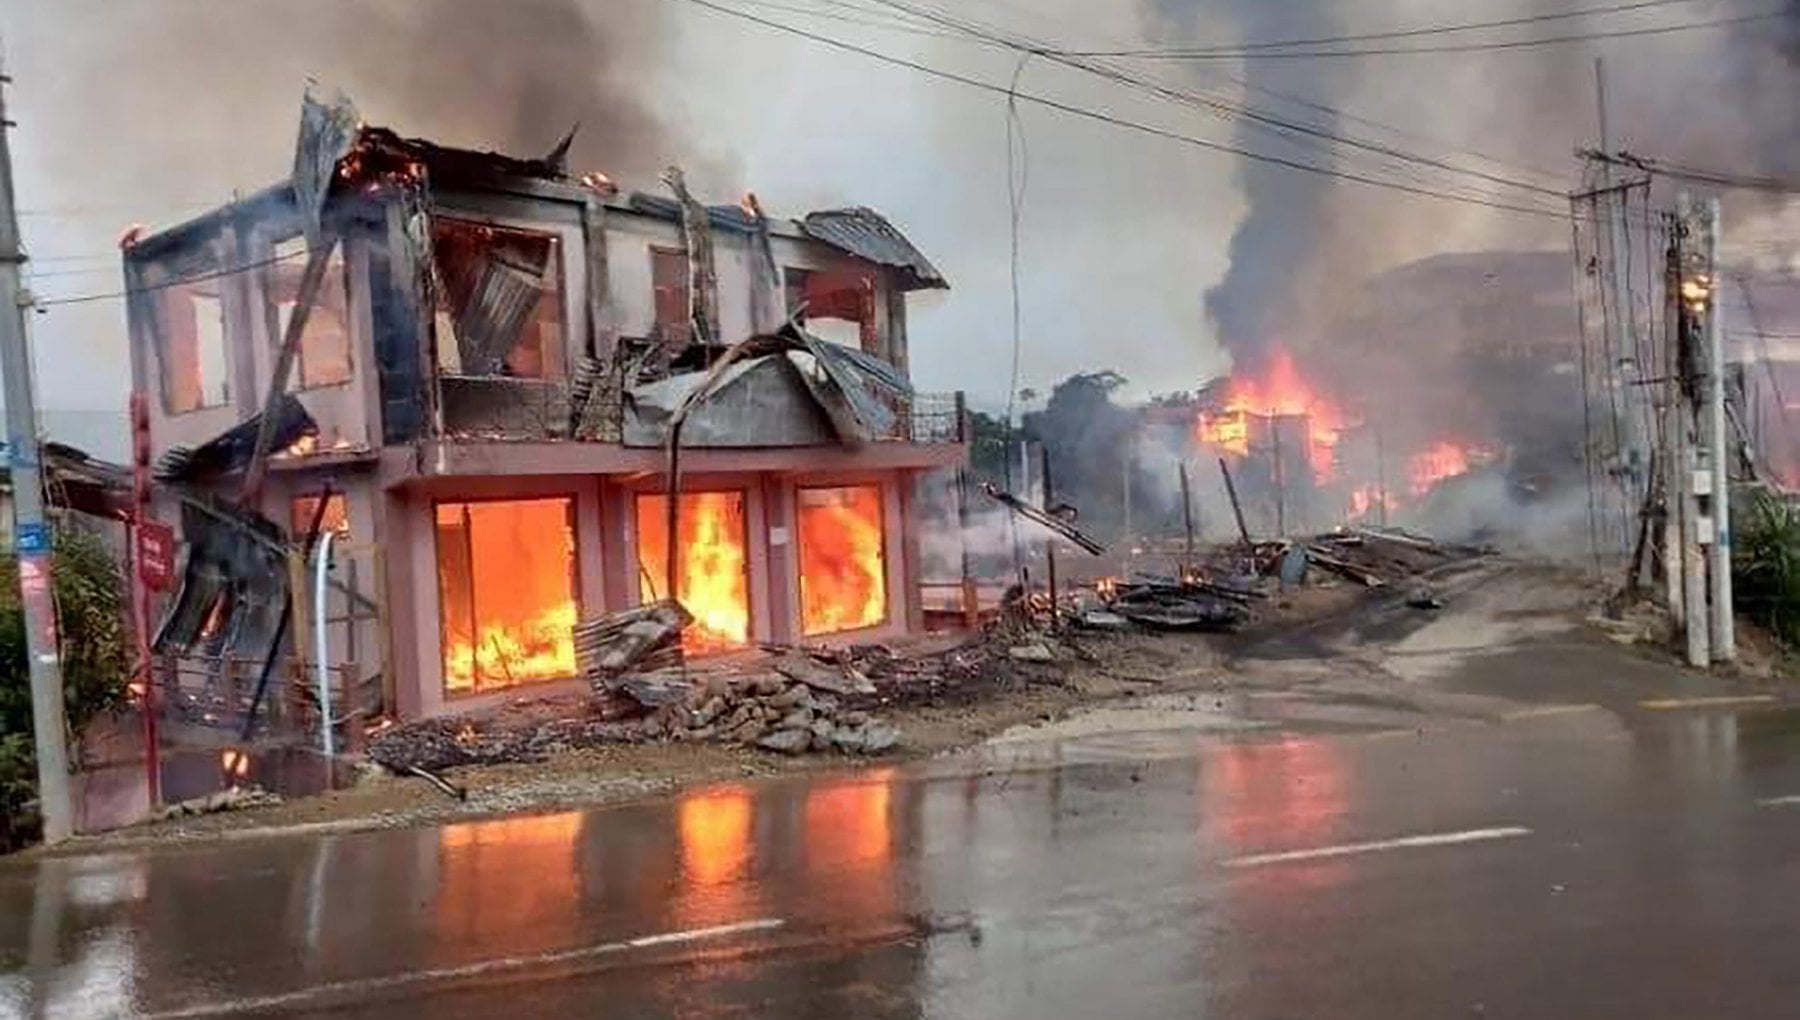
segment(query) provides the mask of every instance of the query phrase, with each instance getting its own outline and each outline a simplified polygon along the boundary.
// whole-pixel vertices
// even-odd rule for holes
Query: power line
[[[1676,179],[1728,188],[1768,191],[1779,193],[1800,193],[1800,181],[1742,174],[1692,167],[1627,152],[1614,154],[1583,150],[1583,155],[1608,163],[1627,166]]]
[[[1508,41],[1405,47],[1386,47],[1331,50],[1273,51],[1240,49],[1191,52],[1148,51],[1116,54],[1136,59],[1182,61],[1311,59],[1502,51],[1610,39],[1650,36],[1729,27],[1789,17],[1786,12],[1766,12],[1700,22],[1637,29],[1601,31]]]
[[[1564,178],[1562,173],[1512,162],[1449,142],[1354,113],[1345,109],[1268,87],[1231,74],[1220,74],[1224,80],[1246,91],[1257,92],[1272,98],[1347,121],[1362,124],[1396,136],[1438,147],[1446,151],[1505,169],[1539,177],[1560,183]],[[987,3],[1012,10],[1061,27],[1076,28],[1074,22],[1049,16],[1008,0],[982,0]],[[1686,2],[1686,0],[1668,0],[1668,2]],[[1055,47],[1042,46],[1034,48],[1051,49]],[[878,4],[882,0],[867,0]],[[1080,28],[1085,29],[1090,26],[1083,24]]]
[[[175,277],[159,283],[117,291],[70,295],[34,301],[34,307],[43,308],[125,298],[137,294],[155,292],[183,285],[228,277],[283,262],[297,259],[310,253],[310,249],[303,249],[231,267],[180,277]]]
[[[1566,197],[1561,189],[1548,188],[1534,183],[1472,169],[1377,142],[1367,141],[1309,124],[1291,120],[1213,96],[1181,89],[1155,80],[1138,77],[1120,68],[1048,47],[1042,42],[975,22],[954,18],[932,9],[918,7],[898,0],[873,0],[887,7],[930,20],[1029,54],[1042,56],[1055,62],[1184,105],[1202,107],[1220,116],[1246,120],[1259,127],[1282,133],[1299,134],[1409,162],[1558,198]]]
[[[1286,168],[1410,194],[1561,220],[1565,219],[1567,212],[1539,206],[1528,206],[1481,197],[1453,194],[1276,156],[1149,125],[1100,110],[1091,109],[1038,94],[1019,92],[1017,98],[1058,112],[1197,147]],[[900,57],[762,17],[709,0],[685,0],[700,7],[845,51],[1002,96],[1009,92],[1007,87]]]
[[[1278,49],[1302,46],[1315,46],[1430,36],[1520,26],[1545,22],[1573,19],[1698,2],[1698,0],[1638,0],[1636,2],[1487,21],[1335,36],[1280,40],[1248,41],[1230,45],[1105,51],[1092,51],[1085,55],[1102,56],[1153,56],[1204,55]]]

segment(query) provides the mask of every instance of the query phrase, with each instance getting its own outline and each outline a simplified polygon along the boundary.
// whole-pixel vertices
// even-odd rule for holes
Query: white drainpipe
[[[331,716],[331,700],[329,687],[327,617],[327,581],[330,563],[330,549],[336,534],[333,530],[325,530],[319,538],[315,565],[314,618],[316,669],[321,721],[323,751],[328,761],[334,757],[335,750]]]

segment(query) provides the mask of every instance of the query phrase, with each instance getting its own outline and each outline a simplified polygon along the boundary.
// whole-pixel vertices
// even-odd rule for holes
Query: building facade
[[[136,243],[127,253],[133,380],[148,399],[152,453],[168,464],[252,421],[263,410],[294,314],[303,314],[286,386],[312,424],[275,454],[249,502],[291,538],[331,529],[341,549],[326,627],[330,658],[380,694],[382,712],[406,718],[458,710],[575,676],[575,622],[666,595],[671,566],[694,623],[686,643],[698,653],[755,644],[876,640],[921,626],[915,476],[966,456],[960,396],[914,394],[907,383],[907,295],[946,282],[888,221],[867,209],[831,210],[791,221],[764,217],[755,205],[701,207],[672,176],[673,197],[621,192],[601,177],[575,178],[558,163],[455,150],[359,126],[318,183],[305,175]],[[243,459],[207,470],[192,456],[157,497],[158,515],[190,522],[196,499],[241,492]],[[221,632],[251,657],[256,643],[230,624],[231,598],[207,593],[219,605],[186,607],[216,651]],[[678,517],[668,514],[669,422],[681,421]],[[736,348],[760,336],[755,357]]]

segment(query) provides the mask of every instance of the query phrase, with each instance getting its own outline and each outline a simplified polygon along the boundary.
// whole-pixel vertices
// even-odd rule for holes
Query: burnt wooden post
[[[1049,535],[1045,540],[1046,571],[1052,626],[1057,620],[1058,581],[1055,537]],[[1053,489],[1049,455],[1047,444],[1039,443],[1039,463],[1042,486],[1042,508],[1046,514],[1053,514]]]
[[[1184,556],[1191,561],[1195,551],[1195,539],[1189,476],[1186,463],[1181,461],[1178,465],[1179,484],[1181,496],[1185,538]]]
[[[241,500],[242,505],[252,506],[259,496],[266,472],[275,430],[274,409],[285,391],[306,325],[323,283],[337,240],[335,236],[326,236],[320,245],[312,249],[303,274],[261,410],[261,418],[251,461],[245,471]]]
[[[1247,550],[1252,544],[1237,492],[1225,458],[1221,457],[1218,460],[1243,545]]]
[[[961,602],[965,626],[972,631],[979,626],[979,611],[976,582],[972,570],[972,561],[969,548],[969,535],[970,521],[967,476],[966,471],[958,466],[955,475],[956,503],[959,526],[961,590]]]

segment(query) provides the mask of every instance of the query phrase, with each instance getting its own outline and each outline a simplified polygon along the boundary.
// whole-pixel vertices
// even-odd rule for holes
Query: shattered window
[[[881,487],[874,485],[799,489],[798,524],[802,628],[807,637],[879,625],[887,618],[886,573]]]
[[[327,264],[326,275],[302,333],[289,389],[306,389],[347,383],[351,378],[348,271],[341,244],[334,247]],[[306,239],[297,237],[275,246],[275,259],[266,278],[267,295],[276,312],[271,342],[278,353],[295,307],[306,266]]]
[[[798,313],[800,322],[814,335],[834,343],[871,352],[877,349],[875,309],[875,280],[867,274],[856,270],[814,270],[789,268],[784,271],[787,311],[790,317]]]
[[[682,493],[677,554],[678,599],[696,620],[684,635],[683,644],[692,651],[714,650],[745,645],[749,635],[749,584],[744,493],[736,491]],[[663,494],[642,494],[636,499],[637,545],[641,600],[648,602],[667,596],[668,500]]]
[[[577,618],[573,500],[566,498],[443,503],[436,506],[437,555],[440,592],[442,652],[445,690],[452,695],[491,691],[533,681],[566,678],[577,673],[572,631]]]
[[[184,284],[163,290],[161,305],[163,344],[163,391],[168,412],[175,414],[224,405],[230,400],[224,307],[218,278]]]
[[[566,376],[565,325],[563,319],[563,272],[560,239],[553,233],[490,225],[440,216],[433,219],[434,252],[444,291],[438,313],[438,357],[440,370],[453,375],[557,379]]]
[[[683,251],[677,249],[651,248],[651,264],[655,322],[655,336],[667,345],[678,346],[687,344],[692,338],[692,316],[688,258]]]
[[[326,498],[322,516],[319,516],[321,495],[315,494],[296,497],[291,504],[291,534],[303,537],[309,534],[316,515],[319,521],[319,534],[332,532],[345,539],[351,534],[344,493],[333,493]]]

